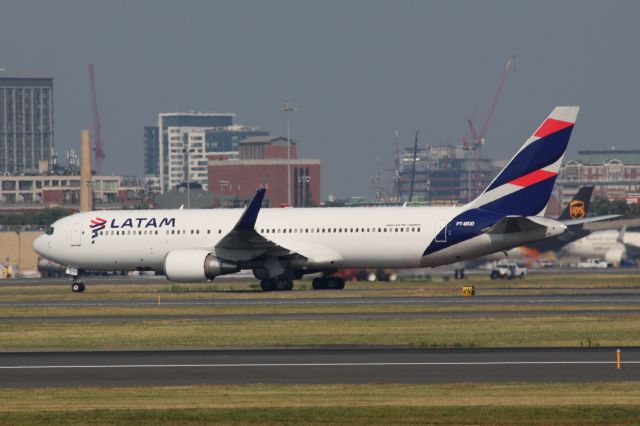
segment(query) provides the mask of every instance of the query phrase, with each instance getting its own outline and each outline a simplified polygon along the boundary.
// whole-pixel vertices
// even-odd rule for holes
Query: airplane
[[[58,220],[33,242],[34,250],[43,257],[67,266],[67,273],[72,276],[72,292],[82,292],[86,287],[79,277],[80,270],[153,270],[164,273],[170,281],[195,282],[211,280],[218,276],[251,269],[263,290],[292,290],[294,280],[308,274],[323,273],[313,280],[313,289],[344,289],[344,280],[332,275],[340,268],[410,268],[433,267],[466,260],[563,234],[569,226],[594,220],[588,218],[559,221],[543,216],[579,111],[577,106],[557,106],[518,151],[482,194],[466,205],[454,207],[386,207],[261,209],[265,189],[258,190],[246,209],[99,211],[78,213]]]
[[[619,230],[606,230],[594,232],[565,246],[560,253],[561,256],[583,258],[596,258],[603,259],[610,264],[617,267],[623,262],[634,258],[640,256],[640,232],[626,232],[626,226]]]

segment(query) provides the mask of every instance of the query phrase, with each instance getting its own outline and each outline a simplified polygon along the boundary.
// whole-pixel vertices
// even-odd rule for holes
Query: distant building
[[[160,174],[160,162],[159,128],[156,126],[144,126],[144,176],[158,178]]]
[[[578,151],[577,158],[567,161],[561,168],[557,183],[561,200],[564,205],[571,200],[581,186],[588,185],[594,185],[594,196],[600,196],[612,200],[623,200],[629,203],[640,203],[640,150],[613,150],[588,150]]]
[[[0,176],[0,210],[23,210],[38,209],[51,206],[63,206],[74,207],[79,205],[80,175],[39,175],[37,176]],[[125,205],[139,205],[142,200],[143,189],[137,180],[119,176],[92,176],[92,189],[94,197],[95,208],[116,208]]]
[[[490,183],[504,165],[505,161],[499,161],[482,158],[476,161],[473,151],[464,150],[462,146],[440,146],[417,150],[415,166],[415,176],[413,188],[413,201],[420,201],[435,205],[458,205],[463,204],[479,195]],[[410,195],[414,155],[413,149],[406,149],[401,157],[398,184],[398,194],[402,200],[408,200]]]
[[[287,189],[288,164],[287,157],[287,139],[283,137],[273,138],[264,136],[248,138],[239,143],[239,159],[232,159],[223,155],[210,155],[208,163],[208,191],[216,194],[221,207],[232,207],[245,205],[255,194],[256,189],[266,187],[265,204],[274,208],[288,203]],[[291,204],[296,207],[320,205],[321,200],[320,187],[320,159],[297,159],[297,143],[291,140]]]
[[[144,156],[145,180],[150,181],[159,192],[165,192],[186,181],[196,182],[207,188],[207,154],[215,152],[224,152],[236,150],[240,141],[251,136],[269,135],[268,133],[252,127],[237,125],[233,124],[234,114],[207,113],[201,112],[190,112],[188,113],[163,113],[159,114],[158,126],[147,126],[144,130]]]
[[[199,209],[210,208],[219,203],[215,195],[202,189],[201,185],[194,183],[190,184],[189,190],[187,190],[187,184],[183,183],[162,194],[155,196],[155,207],[162,209],[177,209],[181,207],[187,208],[188,206],[193,209]]]
[[[0,77],[0,174],[20,175],[38,173],[39,160],[50,160],[54,147],[53,106],[53,78],[11,77]]]

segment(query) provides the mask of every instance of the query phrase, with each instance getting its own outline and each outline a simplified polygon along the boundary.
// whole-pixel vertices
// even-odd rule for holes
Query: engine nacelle
[[[621,248],[612,248],[605,253],[605,258],[606,262],[614,267],[619,267],[622,262],[626,257],[626,250]]]
[[[170,251],[165,258],[164,270],[167,277],[170,281],[189,282],[200,282],[210,280],[217,276],[237,272],[239,269],[236,264],[222,260],[214,256],[210,251],[201,249],[183,249]]]

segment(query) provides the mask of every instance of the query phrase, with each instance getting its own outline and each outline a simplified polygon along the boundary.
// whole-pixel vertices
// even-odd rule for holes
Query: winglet
[[[245,210],[237,223],[234,228],[236,230],[253,230],[256,222],[258,214],[262,205],[266,189],[262,188],[257,190],[256,194],[248,206]]]
[[[627,227],[625,224],[620,231],[620,232],[617,238],[616,242],[620,243],[624,243],[624,237],[626,233]]]

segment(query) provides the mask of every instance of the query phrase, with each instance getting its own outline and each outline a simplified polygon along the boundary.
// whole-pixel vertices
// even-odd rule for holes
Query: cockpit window
[[[54,232],[54,227],[50,226],[48,228],[47,226],[46,232],[45,230],[46,235],[52,235]]]

